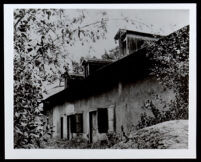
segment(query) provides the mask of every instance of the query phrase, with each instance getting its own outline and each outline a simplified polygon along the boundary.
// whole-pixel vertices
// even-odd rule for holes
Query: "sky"
[[[59,38],[58,43],[60,48],[60,52],[67,57],[66,59],[58,58],[59,62],[64,65],[68,62],[72,71],[72,60],[79,62],[81,57],[91,57],[95,56],[99,59],[107,50],[107,52],[112,49],[119,45],[114,39],[115,34],[117,33],[119,29],[127,29],[140,32],[150,33],[154,34],[167,35],[189,24],[189,10],[179,9],[175,10],[171,9],[112,9],[64,9],[63,16],[61,20],[64,25],[69,24],[71,30],[78,29],[78,26],[82,28],[84,26],[99,21],[103,18],[108,20],[106,28],[107,28],[106,37],[105,39],[99,39],[94,43],[92,40],[88,42],[85,40],[80,41],[77,39],[73,45],[66,43],[64,46]],[[38,34],[36,30],[30,33],[35,45],[41,38]],[[80,17],[80,15],[85,15],[85,17],[81,23],[71,23],[74,18]],[[47,20],[48,21],[59,24],[56,19],[60,17],[61,19],[61,15],[59,13]],[[57,30],[50,34],[54,40],[61,32],[59,26]],[[54,64],[50,65],[45,65],[45,70],[51,73],[52,69],[56,71]],[[91,31],[96,28],[95,27],[91,25],[83,29]],[[38,14],[36,18],[37,20],[43,19],[44,14]],[[66,70],[61,66],[60,70],[64,72]],[[37,25],[33,24],[34,29],[37,29]],[[76,32],[74,37],[78,37]],[[81,44],[84,42],[84,45]],[[85,36],[82,37],[86,38]],[[48,35],[47,38],[48,41]]]
[[[118,45],[117,42],[115,45],[114,37],[117,32],[120,28],[132,30],[142,32],[150,33],[154,34],[167,35],[189,24],[189,11],[180,9],[180,10],[173,10],[168,9],[164,10],[159,9],[155,10],[151,9],[147,10],[143,9],[117,9],[99,10],[89,9],[84,11],[84,13],[87,13],[85,24],[95,22],[101,19],[100,12],[105,12],[109,20],[107,24],[107,28],[106,39],[100,40],[94,43],[88,43],[82,46],[78,43],[72,47],[68,50],[70,55],[68,56],[72,59],[79,60],[81,56],[95,56],[99,59],[105,52],[105,50],[108,51]],[[76,12],[76,10],[69,10],[68,14],[73,16]],[[125,21],[125,18],[129,20],[131,21]]]

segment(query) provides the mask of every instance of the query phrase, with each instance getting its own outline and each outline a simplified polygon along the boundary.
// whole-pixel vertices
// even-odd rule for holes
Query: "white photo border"
[[[5,159],[157,159],[161,158],[168,159],[176,159],[181,158],[183,159],[196,158],[196,89],[197,91],[196,82],[196,16],[196,3],[180,4],[173,4],[167,3],[169,4],[5,4],[4,7],[4,84],[5,82],[4,91],[4,95],[5,107],[4,111],[5,119]],[[139,150],[131,149],[108,149],[104,150],[98,149],[14,149],[13,128],[13,60],[14,55],[13,52],[13,11],[17,8],[52,8],[75,9],[179,9],[185,9],[189,10],[190,30],[190,45],[189,68],[189,128],[188,145],[188,149],[165,149],[161,150],[151,149],[143,149]]]

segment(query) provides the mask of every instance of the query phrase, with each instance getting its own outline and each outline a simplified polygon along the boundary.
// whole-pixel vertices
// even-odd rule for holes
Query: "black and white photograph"
[[[59,151],[74,151],[74,155],[80,151],[88,151],[88,154],[92,151],[109,151],[118,152],[128,150],[133,158],[142,154],[136,155],[132,151],[161,151],[172,150],[172,152],[194,150],[195,126],[195,110],[194,89],[195,75],[190,73],[194,70],[195,55],[195,45],[190,45],[195,39],[195,17],[191,18],[195,11],[195,5],[190,4],[174,6],[161,4],[162,8],[152,5],[136,8],[137,3],[127,7],[120,5],[116,8],[110,5],[98,8],[98,3],[95,8],[82,5],[75,7],[71,3],[58,6],[54,5],[21,5],[13,5],[11,10],[7,7],[12,16],[10,22],[12,22],[7,30],[11,29],[11,48],[8,44],[7,51],[11,53],[12,67],[5,63],[12,72],[6,84],[12,83],[11,87],[12,95],[7,95],[12,107],[6,107],[6,112],[11,112],[5,121],[13,126],[6,132],[13,149],[15,158],[18,151],[46,151],[46,158],[53,157],[60,158],[58,154],[52,155],[54,150]],[[81,158],[90,158],[90,154],[86,155]],[[117,158],[111,154],[111,158]],[[172,154],[168,153],[169,159]]]

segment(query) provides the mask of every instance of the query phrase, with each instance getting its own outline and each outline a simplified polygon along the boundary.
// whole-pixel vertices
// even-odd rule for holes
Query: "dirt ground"
[[[112,145],[110,141],[102,141],[95,143],[91,144],[86,140],[78,138],[69,141],[64,139],[65,140],[59,139],[50,139],[46,142],[42,144],[42,148],[49,149],[187,149],[188,147],[188,120],[176,120],[172,121],[169,121],[158,124],[139,130],[136,132],[131,132],[129,136],[129,140],[124,140]]]

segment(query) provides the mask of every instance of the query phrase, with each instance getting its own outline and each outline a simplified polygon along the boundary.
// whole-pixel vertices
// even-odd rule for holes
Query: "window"
[[[75,115],[71,115],[70,118],[70,122],[71,128],[70,126],[71,130],[71,133],[75,133]]]
[[[108,112],[107,108],[99,108],[98,111],[98,129],[99,133],[107,133],[108,131]]]
[[[71,116],[70,118],[71,122],[71,132],[74,133],[83,133],[83,114],[79,113],[81,114],[76,114]]]
[[[75,117],[76,133],[83,133],[83,114],[76,114]]]

